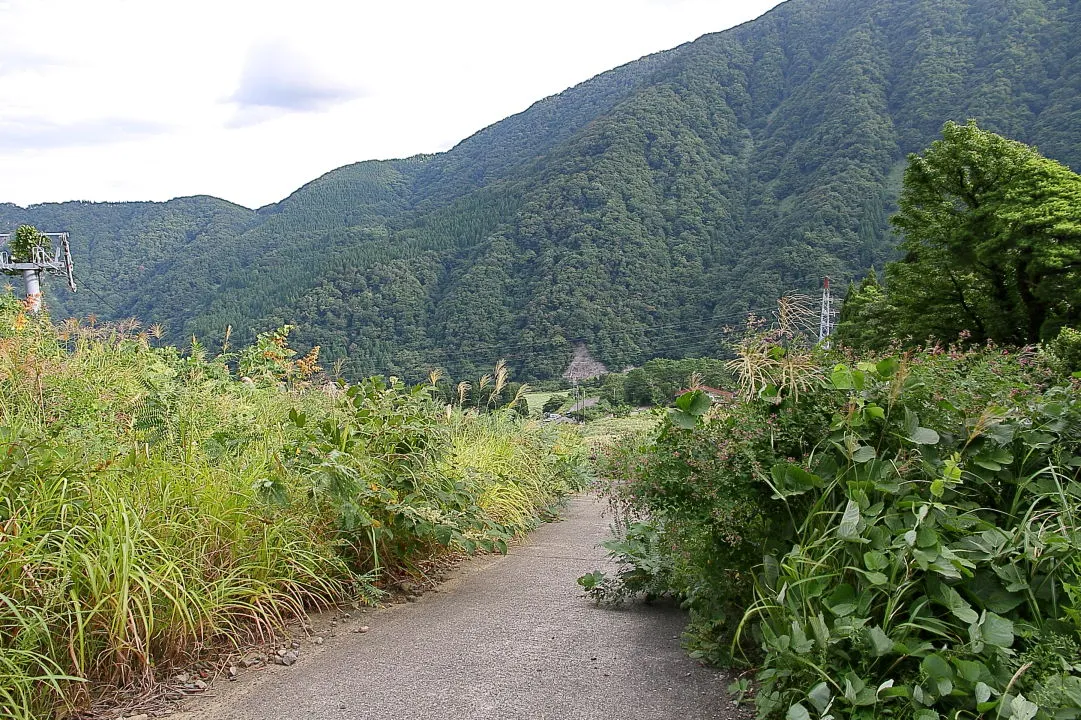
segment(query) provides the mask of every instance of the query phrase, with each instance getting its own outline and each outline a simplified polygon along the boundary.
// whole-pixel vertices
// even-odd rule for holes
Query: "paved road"
[[[415,602],[368,613],[362,621],[372,629],[364,634],[341,631],[319,648],[305,644],[299,663],[289,668],[273,667],[246,674],[238,683],[215,683],[217,697],[203,699],[181,716],[191,720],[277,720],[307,718],[330,720],[498,719],[713,720],[738,716],[725,694],[726,678],[689,660],[678,644],[683,618],[677,611],[637,606],[618,610],[599,608],[581,596],[575,577],[605,564],[596,543],[607,535],[607,523],[598,504],[588,497],[571,501],[564,521],[544,526],[506,556],[481,557],[464,564],[437,593],[428,593]]]

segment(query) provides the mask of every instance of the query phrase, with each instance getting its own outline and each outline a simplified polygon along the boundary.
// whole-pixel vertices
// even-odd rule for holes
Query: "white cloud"
[[[229,100],[238,106],[229,126],[244,127],[275,118],[291,112],[318,112],[357,99],[365,94],[363,88],[345,79],[332,67],[320,67],[318,63],[283,37],[271,41],[256,43],[249,51],[238,86]]]

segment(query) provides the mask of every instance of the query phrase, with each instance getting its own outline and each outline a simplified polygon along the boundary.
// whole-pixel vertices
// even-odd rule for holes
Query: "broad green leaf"
[[[954,589],[942,583],[940,593],[943,604],[948,608],[953,615],[966,624],[976,623],[979,619],[979,615],[963,597]]]
[[[810,618],[811,628],[819,647],[827,647],[831,636],[824,617],[822,613],[818,613],[817,615]]]
[[[1076,708],[1081,708],[1081,679],[1076,675],[1062,676],[1061,683],[1056,689],[1061,692],[1066,699]]]
[[[1012,442],[1016,434],[1016,426],[1000,422],[993,422],[985,429],[985,435],[990,438],[999,445],[1006,445]]]
[[[881,379],[890,379],[900,368],[900,362],[894,358],[885,358],[877,363],[876,368],[877,373]]]
[[[781,392],[777,385],[773,384],[767,384],[760,389],[758,395],[760,399],[769,401],[775,404],[779,404],[781,401]]]
[[[797,620],[793,620],[791,624],[792,634],[791,650],[796,653],[801,655],[806,654],[812,650],[814,646],[814,641],[808,639],[801,625]]]
[[[980,636],[987,644],[1002,648],[1008,648],[1012,646],[1014,640],[1013,623],[1008,619],[1002,617],[992,612],[986,612],[980,626]]]
[[[778,463],[771,468],[771,475],[780,497],[787,497],[797,495],[822,486],[823,482],[822,478],[809,472],[800,466],[790,463]]]
[[[1011,593],[1018,592],[1028,588],[1029,584],[1020,567],[1012,565],[994,566],[993,569],[996,575],[1006,583],[1005,591]]]
[[[1009,720],[1032,720],[1036,715],[1039,709],[1039,706],[1025,699],[1024,695],[1019,694],[1012,700],[1010,705],[1011,713]]]
[[[776,587],[777,581],[779,578],[780,567],[776,557],[772,555],[766,555],[763,560],[763,576],[768,587],[772,589]]]
[[[691,430],[697,425],[698,421],[697,417],[680,410],[671,409],[668,415],[670,422],[676,427],[685,430]]]
[[[917,427],[909,436],[910,440],[917,444],[926,445],[933,445],[938,443],[940,438],[937,432],[931,429],[923,427]]]
[[[790,706],[786,714],[786,720],[810,720],[810,715],[807,709],[801,703],[797,703],[791,706]]]
[[[833,696],[829,686],[826,682],[820,682],[811,689],[808,693],[808,697],[820,715],[824,713],[830,705]]]
[[[956,670],[957,675],[970,684],[978,682],[980,678],[988,675],[989,671],[986,666],[979,662],[959,659],[955,658],[952,662]]]
[[[1047,417],[1055,418],[1063,416],[1067,410],[1067,406],[1062,403],[1056,402],[1051,402],[1040,405],[1038,409]]]
[[[935,548],[939,543],[939,537],[938,533],[932,525],[925,525],[920,527],[917,533],[917,545],[921,548]]]
[[[893,651],[894,646],[893,642],[880,627],[874,626],[868,632],[868,636],[870,640],[873,653],[875,657],[880,657]]]
[[[882,407],[872,404],[868,404],[864,409],[865,416],[870,419],[883,420],[885,419],[885,411]]]
[[[853,672],[849,671],[844,678],[844,697],[851,702],[855,704],[859,698],[859,694],[866,688],[866,682]]]
[[[1008,448],[1002,447],[998,447],[991,449],[987,455],[991,460],[1002,465],[1008,465],[1012,463],[1014,459],[1013,453]]]
[[[953,670],[947,661],[941,656],[937,654],[931,654],[924,658],[921,663],[921,669],[928,680],[937,683],[941,680],[953,680]]]
[[[886,555],[878,551],[869,551],[864,553],[863,558],[866,569],[873,571],[880,571],[889,567],[890,562]]]
[[[836,588],[826,599],[824,604],[830,609],[832,613],[839,617],[845,617],[851,615],[858,607],[857,596],[854,588],[849,583],[843,583]]]
[[[909,409],[905,407],[904,412],[904,431],[906,436],[910,437],[915,433],[919,426],[918,424],[919,420],[917,415]]]
[[[837,531],[838,537],[849,540],[858,538],[858,526],[860,518],[860,512],[858,504],[854,500],[849,500],[847,504]]]
[[[852,455],[852,460],[857,463],[865,463],[875,459],[877,454],[872,446],[864,445],[857,448]]]
[[[677,408],[693,416],[700,416],[705,414],[711,406],[711,399],[706,393],[700,390],[695,390],[683,394],[678,397],[675,402]]]
[[[991,696],[991,688],[984,682],[981,681],[976,683],[974,690],[974,694],[977,704],[987,703]]]
[[[855,388],[852,371],[846,366],[842,364],[837,364],[831,373],[831,382],[834,388],[838,390],[851,390]]]

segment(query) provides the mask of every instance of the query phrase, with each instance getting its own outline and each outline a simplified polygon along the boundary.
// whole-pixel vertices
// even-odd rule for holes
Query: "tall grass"
[[[570,493],[585,489],[586,466],[578,435],[571,430],[542,426],[534,421],[522,424],[507,413],[484,415],[468,415],[459,413],[452,418],[450,448],[440,475],[466,482],[469,492],[477,497],[480,508],[493,520],[520,532],[530,529],[551,506]],[[553,473],[553,467],[559,467],[561,472]]]
[[[284,345],[268,356],[269,369],[255,381],[241,381],[230,371],[229,356],[210,358],[197,343],[188,353],[152,346],[152,339],[133,323],[106,327],[66,325],[58,330],[45,319],[27,317],[13,297],[0,297],[0,720],[60,717],[80,712],[104,694],[152,687],[159,678],[212,650],[269,641],[308,610],[346,601],[371,601],[378,595],[379,573],[391,561],[414,566],[443,547],[412,525],[401,526],[390,557],[358,563],[355,535],[344,535],[340,515],[311,492],[316,480],[294,457],[309,435],[288,418],[299,412],[333,428],[366,406],[344,408],[338,393],[307,387],[295,373],[274,375],[290,361]],[[353,465],[367,472],[379,466],[414,474],[406,484],[434,510],[450,512],[437,488],[453,487],[494,524],[524,531],[545,506],[571,489],[574,450],[508,416],[453,415],[448,419],[424,405],[420,445],[434,447],[429,461],[415,463],[388,445],[385,458],[357,453]],[[348,501],[390,503],[391,495],[366,492]]]

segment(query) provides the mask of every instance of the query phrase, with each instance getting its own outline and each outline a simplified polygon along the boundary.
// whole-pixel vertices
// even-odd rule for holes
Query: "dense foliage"
[[[589,574],[579,581],[598,598],[637,592],[677,594],[693,614],[687,638],[695,653],[725,662],[752,660],[758,667],[755,702],[761,718],[996,717],[1020,718],[1081,717],[1081,571],[1078,527],[1081,493],[1081,382],[1067,375],[1069,342],[1049,350],[935,349],[866,360],[758,339],[744,342],[738,361],[745,398],[736,404],[713,408],[699,393],[684,394],[657,433],[613,447],[607,461],[611,498],[625,519],[625,532],[608,545],[623,562],[619,575]]]
[[[969,124],[946,123],[942,137],[921,156],[912,155],[905,173],[899,210],[890,223],[903,234],[904,259],[887,265],[884,288],[873,275],[848,294],[837,336],[849,345],[884,347],[896,338],[909,344],[935,340],[951,341],[963,334],[978,344],[986,340],[1017,345],[1054,338],[1061,328],[1081,322],[1081,176],[1038,154],[1034,149]]]
[[[1038,146],[1049,157],[1081,167],[1081,7],[1069,0],[790,0],[758,20],[612,70],[473,135],[445,154],[346,166],[314,181],[279,203],[253,211],[208,197],[182,198],[165,203],[70,203],[0,208],[0,229],[31,223],[44,230],[69,230],[84,294],[50,297],[57,314],[136,317],[165,325],[168,339],[185,343],[192,334],[217,345],[230,325],[243,343],[267,328],[296,323],[300,347],[318,346],[352,378],[379,371],[419,380],[437,366],[457,378],[476,378],[504,354],[519,379],[557,377],[580,342],[613,371],[656,357],[719,356],[726,343],[726,325],[745,310],[766,306],[785,291],[814,288],[822,274],[848,280],[894,257],[886,219],[896,204],[905,155],[928,146],[946,120],[977,119],[983,127]]]
[[[15,262],[30,262],[33,258],[34,248],[42,248],[47,254],[52,246],[50,240],[37,229],[28,225],[21,225],[15,229],[9,242],[11,257]]]
[[[376,377],[348,387],[317,385],[316,352],[301,357],[286,344],[287,328],[261,335],[253,347],[213,356],[197,343],[184,355],[130,322],[117,325],[52,324],[32,315],[9,294],[0,298],[0,719],[24,720],[85,710],[99,694],[146,687],[210,650],[268,641],[308,610],[343,602],[371,602],[403,577],[421,578],[432,560],[454,553],[506,549],[507,540],[537,523],[562,496],[579,486],[582,475],[575,438],[523,423],[507,412],[463,412],[434,401],[431,387]]]

